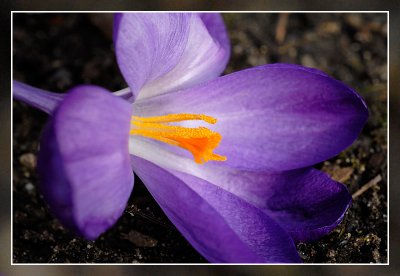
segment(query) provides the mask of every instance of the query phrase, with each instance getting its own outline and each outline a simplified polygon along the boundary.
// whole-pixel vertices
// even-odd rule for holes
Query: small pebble
[[[35,155],[31,153],[24,153],[26,154],[22,154],[19,159],[20,164],[24,166],[25,167],[30,170],[34,170],[36,167],[37,163],[37,159]]]
[[[25,188],[29,193],[33,191],[34,189],[35,191],[35,186],[31,183],[29,182],[25,184]]]

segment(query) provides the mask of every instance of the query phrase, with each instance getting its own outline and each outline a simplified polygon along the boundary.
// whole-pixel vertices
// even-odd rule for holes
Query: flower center
[[[213,151],[219,144],[222,138],[220,134],[205,127],[189,128],[180,126],[168,125],[168,123],[192,120],[200,120],[210,124],[214,124],[218,121],[213,117],[201,114],[183,114],[169,114],[164,116],[150,117],[144,117],[132,116],[132,120],[131,123],[132,127],[130,131],[130,135],[138,135],[156,140],[173,145],[178,146],[191,152],[195,162],[201,164],[211,160],[216,161],[224,161],[228,159],[226,157],[213,153]]]

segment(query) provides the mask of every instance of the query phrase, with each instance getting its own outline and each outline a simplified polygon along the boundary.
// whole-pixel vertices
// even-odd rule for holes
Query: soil
[[[232,56],[225,73],[267,63],[283,62],[300,64],[320,69],[356,89],[366,100],[370,113],[370,118],[359,138],[351,147],[339,155],[316,166],[330,174],[335,179],[345,184],[355,198],[343,222],[330,234],[315,243],[300,243],[296,246],[304,262],[333,263],[387,263],[387,25],[386,14],[349,14],[224,14],[232,44]],[[47,119],[46,114],[15,101],[13,107],[13,263],[116,263],[193,263],[206,262],[181,235],[163,213],[139,179],[135,177],[135,186],[127,208],[117,224],[95,241],[87,241],[74,235],[59,224],[45,204],[37,187],[36,159],[41,131]],[[48,90],[62,93],[75,85],[85,83],[97,84],[113,91],[126,87],[115,60],[112,43],[111,28],[112,16],[99,14],[13,14],[13,69],[14,79]],[[368,182],[369,189],[363,189]]]

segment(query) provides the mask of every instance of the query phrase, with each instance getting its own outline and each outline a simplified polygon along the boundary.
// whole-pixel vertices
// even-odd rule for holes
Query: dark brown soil
[[[295,63],[318,68],[354,87],[364,98],[369,106],[370,118],[358,140],[347,150],[337,157],[316,166],[346,185],[352,194],[379,175],[381,180],[356,198],[343,223],[329,235],[317,242],[310,244],[298,243],[299,253],[305,262],[354,263],[381,263],[387,261],[387,122],[386,117],[387,61],[386,14],[291,14],[287,17],[279,14],[224,14],[232,42],[232,57],[226,73],[261,64],[279,62]],[[64,229],[48,210],[37,188],[38,179],[35,170],[39,135],[48,115],[15,101],[13,109],[13,261],[17,263],[113,262],[196,263],[205,261],[186,241],[168,220],[139,179],[135,178],[135,187],[124,215],[114,227],[94,242],[83,240]],[[53,91],[62,92],[77,84],[88,83],[100,85],[114,91],[127,87],[116,64],[112,47],[110,15],[60,14],[14,14],[13,52],[14,56],[14,78],[32,85]]]

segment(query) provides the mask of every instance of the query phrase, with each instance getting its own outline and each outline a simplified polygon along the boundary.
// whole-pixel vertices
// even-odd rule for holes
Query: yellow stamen
[[[146,117],[131,116],[134,121],[146,122],[151,123],[149,122],[161,123],[178,122],[188,120],[201,120],[208,123],[213,124],[214,124],[218,121],[214,117],[201,114],[189,114],[183,113],[179,114],[169,114],[164,116]]]
[[[156,140],[183,148],[191,152],[196,163],[203,163],[211,160],[216,161],[224,161],[228,159],[226,157],[213,153],[213,151],[219,144],[222,138],[220,134],[212,131],[205,127],[189,128],[178,126],[169,125],[165,123],[186,121],[187,120],[200,120],[214,125],[218,121],[213,117],[201,114],[169,114],[169,115],[153,117],[144,117],[132,116],[132,128],[130,132],[131,135],[138,135]]]

